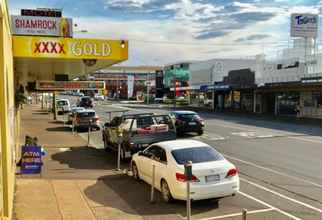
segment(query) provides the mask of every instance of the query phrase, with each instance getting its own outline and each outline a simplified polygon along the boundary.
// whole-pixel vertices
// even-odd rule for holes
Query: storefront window
[[[320,108],[322,108],[322,93],[320,92],[314,92],[312,95],[314,101],[315,107]]]

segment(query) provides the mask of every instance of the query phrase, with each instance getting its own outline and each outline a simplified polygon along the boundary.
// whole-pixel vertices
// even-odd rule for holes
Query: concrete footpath
[[[21,139],[22,143],[25,135],[36,136],[40,139],[38,143],[44,147],[48,154],[44,159],[43,171],[41,175],[23,175],[17,174],[15,201],[14,207],[15,219],[20,220],[55,220],[59,219],[74,220],[82,220],[109,219],[113,220],[124,219],[130,220],[143,219],[161,219],[177,219],[177,216],[168,216],[164,213],[158,218],[153,210],[147,213],[142,207],[135,208],[135,205],[142,204],[141,200],[148,205],[149,186],[141,192],[136,191],[137,183],[129,177],[121,173],[114,171],[115,165],[114,155],[108,154],[104,150],[86,146],[87,142],[78,135],[73,135],[69,127],[59,122],[52,120],[52,115],[47,112],[40,109],[40,106],[34,105],[27,105],[22,112],[22,134]],[[132,188],[133,193],[127,193]],[[123,164],[123,168],[128,165]]]

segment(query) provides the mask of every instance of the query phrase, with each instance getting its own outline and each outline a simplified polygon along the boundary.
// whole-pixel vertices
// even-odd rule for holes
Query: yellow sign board
[[[83,90],[101,90],[105,89],[105,82],[103,81],[36,81],[36,89],[39,90],[51,91],[76,90],[78,89]]]
[[[90,39],[65,38],[55,37],[44,37],[22,36],[13,36],[13,53],[14,57],[27,58],[48,58],[71,59],[86,59],[109,60],[128,60],[128,41],[112,40]]]

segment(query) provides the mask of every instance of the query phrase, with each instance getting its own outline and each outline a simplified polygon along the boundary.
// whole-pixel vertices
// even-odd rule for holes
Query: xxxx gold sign
[[[128,57],[128,45],[127,41],[108,40],[90,39],[61,38],[47,37],[39,37],[13,36],[13,47],[14,57],[42,58],[50,58],[73,59],[94,59],[101,60],[99,59],[114,60],[126,60]]]

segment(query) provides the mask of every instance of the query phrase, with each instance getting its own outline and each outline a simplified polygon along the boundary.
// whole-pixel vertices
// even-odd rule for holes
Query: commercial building
[[[128,41],[124,40],[94,39],[82,39],[72,38],[71,30],[71,26],[65,18],[61,17],[61,13],[57,13],[54,18],[45,16],[40,19],[47,22],[54,20],[59,21],[59,26],[50,29],[37,25],[27,25],[27,20],[31,18],[21,15],[16,17],[22,25],[16,28],[14,24],[9,23],[15,19],[9,19],[9,15],[7,9],[7,1],[0,0],[0,24],[0,54],[0,134],[1,152],[0,161],[0,219],[12,219],[12,214],[15,180],[16,163],[19,159],[20,147],[21,144],[19,138],[20,107],[27,89],[31,89],[41,91],[52,91],[66,89],[53,81],[58,78],[71,79],[76,76],[97,70],[124,61],[128,59]],[[34,19],[38,19],[36,15]]]
[[[189,77],[190,105],[202,107],[216,110],[232,109],[250,111],[252,110],[250,103],[252,103],[252,91],[254,88],[255,83],[254,81],[255,73],[258,67],[257,64],[258,60],[254,59],[213,59],[209,60],[190,63]]]
[[[157,73],[161,73],[160,72],[162,68],[158,66],[139,66],[135,67],[127,66],[115,66],[103,69],[96,71],[91,75],[97,80],[105,81],[106,88],[105,89],[105,95],[111,98],[129,99],[131,98],[136,99],[138,95],[138,97],[148,93],[151,95],[156,95],[156,81]]]

